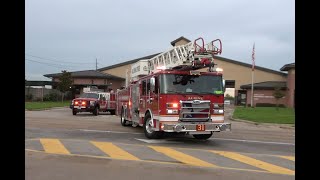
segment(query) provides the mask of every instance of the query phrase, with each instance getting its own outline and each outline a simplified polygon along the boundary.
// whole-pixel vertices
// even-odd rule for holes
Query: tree
[[[223,98],[226,100],[232,100],[233,102],[234,98],[234,97],[228,94],[225,94],[227,95]]]
[[[66,71],[67,70],[63,70],[62,73],[62,74],[59,78],[60,82],[58,83],[57,88],[62,94],[62,103],[64,99],[64,95],[69,89],[70,91],[70,88],[72,84],[72,80],[71,73]]]
[[[275,87],[275,89],[273,93],[273,95],[276,100],[276,110],[278,111],[279,110],[278,105],[279,107],[279,99],[283,98],[285,95],[281,90],[281,87]]]

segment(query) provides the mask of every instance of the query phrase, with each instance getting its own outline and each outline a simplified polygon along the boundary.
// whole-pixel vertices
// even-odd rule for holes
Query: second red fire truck
[[[148,60],[142,60],[133,65],[131,71],[131,83],[124,89],[117,91],[117,114],[120,115],[120,121],[122,125],[143,126],[144,131],[146,138],[160,138],[166,132],[184,132],[192,135],[197,139],[207,139],[211,137],[213,133],[227,130],[231,130],[231,123],[224,123],[224,88],[225,88],[222,71],[215,67],[213,56],[222,52],[222,45],[219,39],[212,41],[205,46],[203,38],[199,38],[192,42],[181,46],[177,46]],[[206,71],[203,71],[205,67]]]

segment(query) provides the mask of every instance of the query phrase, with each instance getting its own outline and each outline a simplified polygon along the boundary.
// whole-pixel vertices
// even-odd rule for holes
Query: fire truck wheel
[[[124,111],[122,108],[121,113],[120,119],[121,121],[121,125],[123,126],[127,126],[127,119],[126,121],[124,115]]]
[[[163,134],[163,132],[156,131],[152,130],[153,124],[153,120],[152,122],[150,114],[147,114],[145,117],[144,121],[145,121],[143,126],[144,130],[145,136],[150,139],[154,139],[161,138]]]
[[[97,105],[93,111],[93,115],[97,116],[99,113],[99,107],[98,109]]]
[[[211,134],[194,134],[193,137],[197,139],[205,140],[210,138],[213,134],[211,131]]]
[[[113,115],[115,115],[115,110],[110,110],[110,114]]]
[[[77,111],[73,110],[72,113],[74,115],[78,114],[77,113]]]

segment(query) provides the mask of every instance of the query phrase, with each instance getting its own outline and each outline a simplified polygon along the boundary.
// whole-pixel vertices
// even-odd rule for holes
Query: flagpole
[[[254,107],[253,103],[254,97],[253,98],[254,94],[253,92],[254,88],[253,86],[254,80],[254,75],[255,61],[255,42],[253,46],[252,59],[252,77],[251,92],[251,105],[252,109]]]
[[[252,79],[251,92],[251,107],[253,107],[253,89],[254,75],[254,70],[252,70]]]

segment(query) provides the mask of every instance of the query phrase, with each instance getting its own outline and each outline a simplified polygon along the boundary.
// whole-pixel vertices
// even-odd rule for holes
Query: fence
[[[53,101],[58,101],[62,99],[62,93],[61,92],[55,89],[48,89],[43,87],[41,88],[25,87],[25,100],[30,101],[44,101],[48,100]],[[64,92],[64,99],[66,100],[70,100],[71,98],[71,94],[70,92],[66,92],[65,94]]]

